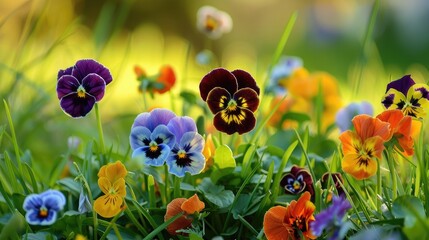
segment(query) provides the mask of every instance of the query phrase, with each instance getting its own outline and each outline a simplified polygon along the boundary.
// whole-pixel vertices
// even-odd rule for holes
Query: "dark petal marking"
[[[200,95],[205,102],[210,92],[213,89],[217,87],[223,88],[230,93],[230,95],[234,94],[238,89],[238,85],[237,80],[233,74],[227,70],[222,68],[218,68],[213,70],[204,76],[201,81],[199,85],[200,93]]]
[[[247,88],[247,87],[253,89],[259,96],[260,90],[260,89],[257,85],[256,81],[255,80],[249,73],[243,70],[238,69],[231,72],[235,77],[236,77],[238,85],[238,89]]]
[[[256,120],[253,114],[250,110],[242,108],[237,107],[235,111],[228,111],[227,109],[219,112],[215,115],[213,120],[215,128],[219,131],[226,133],[230,135],[236,132],[242,134],[251,131],[255,126]]]
[[[77,90],[81,84],[76,78],[70,75],[65,75],[61,77],[60,78],[57,82],[57,86],[56,88],[58,100],[69,94],[75,92],[77,92]]]
[[[289,184],[295,180],[295,176],[293,174],[289,173],[284,176],[283,177],[280,182],[280,186],[284,188],[287,184]]]
[[[191,158],[190,160],[190,155],[189,157],[187,153],[186,156],[182,157],[179,157],[179,155],[176,155],[174,156],[176,161],[176,165],[183,168],[187,166],[191,166],[192,160]]]
[[[88,74],[93,73],[97,74],[104,80],[106,85],[108,85],[112,80],[112,75],[111,75],[109,70],[101,64],[94,60],[90,59],[85,59],[77,61],[72,71],[72,75],[76,77],[78,79],[82,79],[88,75]]]
[[[71,67],[70,67],[64,70],[59,70],[57,77],[57,81],[58,80],[64,75],[71,75],[72,73],[73,66]]]
[[[162,145],[157,145],[156,150],[151,150],[151,147],[147,148],[145,152],[147,158],[154,159],[158,159],[158,158],[161,154],[162,150],[164,149]]]
[[[60,102],[60,105],[64,112],[74,118],[77,118],[86,116],[92,109],[96,101],[95,97],[91,96],[87,94],[85,98],[78,97],[77,93],[73,93],[63,97]]]
[[[223,88],[217,87],[216,87],[210,91],[206,100],[209,107],[209,108],[213,114],[215,114],[223,110],[227,107],[230,100],[231,100],[231,96],[227,90]]]
[[[95,98],[97,102],[101,100],[104,96],[105,88],[106,85],[103,79],[98,75],[94,73],[91,73],[86,76],[82,81],[82,85],[85,89],[87,93],[91,95]]]
[[[383,104],[386,109],[387,109],[393,104],[394,98],[394,94],[388,94],[390,95],[385,95],[384,98],[381,103]]]
[[[422,87],[414,89],[414,91],[420,91],[422,95],[422,98],[425,98],[429,100],[429,93],[428,89],[424,87]]]
[[[235,93],[233,97],[239,107],[246,108],[253,112],[255,112],[257,109],[259,105],[259,101],[258,94],[252,89],[248,88],[244,88],[239,90]]]
[[[395,89],[404,94],[404,96],[407,96],[407,92],[410,87],[415,84],[414,80],[411,77],[411,75],[406,75],[401,78],[397,80],[391,82],[387,85],[386,92],[391,88]]]

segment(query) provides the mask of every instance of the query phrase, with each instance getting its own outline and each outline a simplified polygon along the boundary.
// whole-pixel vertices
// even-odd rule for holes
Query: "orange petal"
[[[94,205],[94,210],[101,216],[105,218],[110,218],[115,216],[120,213],[122,209],[121,208],[123,201],[121,197],[113,195],[107,195],[109,194],[101,196],[95,200]]]
[[[97,175],[99,178],[102,177],[106,177],[106,169],[107,165],[105,165],[101,167]]]
[[[352,120],[354,126],[357,134],[359,135],[362,140],[375,136],[380,136],[384,141],[388,141],[389,140],[391,136],[390,131],[390,124],[388,123],[364,114],[360,114],[360,115],[355,116]]]
[[[294,217],[298,217],[304,215],[306,210],[306,206],[307,202],[310,202],[311,195],[308,191],[304,192],[298,200],[296,204],[292,209],[292,213]],[[312,204],[314,208],[313,208],[312,212],[314,212],[315,206]]]
[[[181,205],[188,199],[184,198],[177,198],[173,200],[167,205],[167,208],[166,213],[164,217],[164,221],[166,221],[180,213],[184,211],[181,209]],[[190,226],[191,226],[192,221],[191,219],[187,219],[185,216],[181,216],[181,217],[172,222],[171,224],[167,226],[167,230],[171,235],[175,235],[179,233],[176,233],[177,230],[184,229]]]
[[[347,154],[349,155],[345,155],[342,161],[342,167],[343,171],[351,175],[358,180],[366,179],[376,174],[377,169],[377,165],[376,161],[372,159],[368,161],[368,165],[362,164],[360,164],[360,156],[357,154]]]
[[[118,179],[113,185],[113,189],[115,190],[115,194],[116,194],[122,197],[125,197],[126,195],[125,180],[122,178]]]
[[[356,149],[360,149],[362,145],[361,141],[359,137],[356,133],[349,130],[347,130],[340,135],[339,138],[342,144],[342,151],[344,155],[357,153],[356,152]]]
[[[145,77],[146,75],[146,73],[140,66],[136,65],[134,67],[134,71],[137,76],[137,78],[141,77]]]
[[[109,163],[106,168],[106,177],[113,183],[117,180],[121,178],[123,178],[127,175],[127,171],[124,165],[119,161],[114,162],[116,163]]]
[[[283,218],[284,220],[287,210],[288,209],[282,206],[276,206],[271,208],[266,212],[264,216],[263,227],[265,234],[268,240],[288,240],[290,235],[290,227],[287,227],[283,222]]]
[[[195,212],[199,213],[205,206],[204,202],[200,201],[200,200],[197,195],[198,194],[194,194],[194,195],[182,203],[181,208],[185,213],[190,215],[195,213]]]
[[[176,80],[176,77],[174,71],[171,66],[167,65],[163,66],[162,66],[160,70],[160,74],[157,80],[158,81],[164,84],[164,88],[160,89],[154,89],[155,92],[162,93],[169,91],[174,84]]]

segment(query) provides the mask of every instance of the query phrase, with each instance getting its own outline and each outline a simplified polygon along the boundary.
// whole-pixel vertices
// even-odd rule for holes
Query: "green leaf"
[[[234,200],[234,196],[235,197],[233,192],[229,190],[225,190],[225,186],[220,186],[213,184],[210,178],[204,178],[200,184],[197,188],[199,190],[203,193],[206,199],[220,208],[226,208],[230,206]]]
[[[217,148],[216,147],[214,158],[214,164],[220,169],[230,168],[234,168],[236,167],[236,163],[231,150],[227,145],[222,145]]]
[[[189,240],[202,240],[204,239],[195,233],[190,233],[189,236]]]
[[[393,203],[392,207],[392,211],[393,215],[397,218],[404,218],[404,225],[409,227],[414,225],[416,222],[417,218],[425,218],[424,214],[425,212],[423,205],[420,200],[419,198],[409,195],[405,196],[401,196],[396,199]]]
[[[240,194],[238,198],[232,210],[233,215],[234,219],[239,219],[239,216],[245,217],[254,213],[258,210],[260,201],[265,197],[265,195],[254,197],[252,195],[248,194]]]
[[[64,178],[62,179],[57,181],[57,184],[61,185],[67,188],[68,189],[76,195],[78,196],[80,193],[81,189],[81,185],[77,182],[75,181],[71,178]]]

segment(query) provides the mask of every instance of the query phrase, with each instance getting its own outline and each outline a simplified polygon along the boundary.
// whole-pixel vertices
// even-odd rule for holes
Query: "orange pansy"
[[[315,220],[313,214],[315,210],[315,205],[310,200],[311,196],[309,192],[305,192],[297,201],[293,200],[287,207],[279,206],[274,206],[267,211],[264,217],[263,227],[266,236],[268,240],[277,240],[300,239],[300,231],[305,238],[306,239],[313,239],[317,238],[312,234],[309,223]]]
[[[164,93],[170,90],[175,83],[176,79],[175,73],[174,72],[171,66],[167,65],[161,67],[159,77],[158,75],[157,81],[163,84],[163,88],[160,89],[154,88],[154,92],[163,93]]]
[[[197,195],[195,194],[188,199],[184,198],[177,198],[172,200],[167,206],[166,213],[164,217],[164,221],[166,221],[180,213],[184,212],[184,214],[180,217],[167,226],[167,231],[172,235],[179,234],[175,231],[182,229],[185,229],[191,226],[193,219],[192,215],[200,212],[205,206],[204,202],[200,201]]]
[[[343,171],[348,173],[358,180],[365,179],[375,174],[377,170],[377,159],[381,160],[381,155],[384,148],[384,142],[388,141],[391,137],[390,130],[390,124],[368,115],[361,114],[354,117],[352,122],[356,131],[351,131],[349,130],[342,133],[339,138],[342,144],[342,151],[344,156],[342,160],[342,167]]]
[[[377,118],[384,122],[390,123],[390,134],[393,138],[397,140],[399,146],[397,146],[404,155],[409,156],[414,155],[414,142],[412,136],[412,119],[410,116],[406,116],[401,110],[396,109],[392,110],[387,110],[378,115]]]

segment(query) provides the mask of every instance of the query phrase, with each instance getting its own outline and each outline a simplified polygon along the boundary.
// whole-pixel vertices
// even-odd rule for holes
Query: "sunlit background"
[[[149,99],[149,107],[180,108],[180,103],[170,101],[171,96],[178,95],[181,90],[188,90],[198,94],[198,84],[202,77],[213,68],[221,66],[231,70],[241,68],[251,73],[260,85],[264,83],[275,51],[285,27],[293,12],[297,11],[298,17],[283,54],[302,58],[305,67],[311,71],[325,71],[336,77],[339,83],[344,105],[350,101],[367,100],[374,104],[375,109],[381,109],[379,103],[387,82],[399,78],[405,74],[411,74],[417,82],[427,82],[429,75],[429,32],[426,24],[429,20],[429,2],[424,0],[381,0],[373,31],[367,36],[368,28],[374,1],[364,0],[299,1],[295,0],[178,1],[134,0],[89,1],[81,0],[16,0],[12,1],[2,0],[0,4],[0,95],[9,103],[21,149],[31,149],[31,155],[38,161],[52,161],[67,149],[67,137],[74,135],[87,138],[97,138],[94,112],[81,119],[72,119],[64,114],[59,106],[55,90],[58,70],[72,66],[79,59],[92,58],[102,63],[111,70],[114,80],[107,88],[105,96],[100,105],[105,132],[109,139],[107,143],[114,141],[119,148],[127,149],[129,129],[133,120],[138,113],[145,111],[141,93],[137,91],[138,85],[133,69],[136,64],[145,69],[148,74],[155,74],[163,64],[170,64],[174,69],[179,80],[172,90],[172,95],[157,95],[155,99]],[[208,38],[196,29],[196,13],[203,5],[210,5],[230,14],[233,22],[232,31],[215,40]],[[209,65],[200,65],[195,61],[196,54],[207,49],[214,53],[214,60]],[[0,126],[8,127],[3,106],[0,111]],[[357,80],[361,82],[358,89],[353,89]]]

